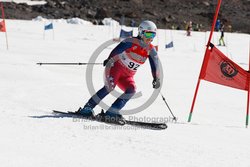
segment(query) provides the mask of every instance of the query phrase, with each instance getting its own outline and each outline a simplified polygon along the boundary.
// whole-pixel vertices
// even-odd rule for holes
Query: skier
[[[219,31],[221,26],[221,23],[219,19],[216,21],[215,29],[216,27],[216,31]]]
[[[192,21],[189,21],[186,26],[187,36],[191,36],[192,26]]]
[[[219,39],[219,46],[223,46],[221,45],[225,46],[224,37],[224,25],[225,24],[221,23],[220,32],[221,30],[221,35]]]
[[[138,36],[136,37],[127,38],[121,42],[113,49],[108,58],[104,61],[103,65],[105,66],[105,85],[95,94],[90,98],[83,108],[79,108],[76,114],[80,114],[84,117],[88,117],[90,118],[94,117],[94,113],[93,109],[100,101],[114,89],[116,85],[125,92],[119,97],[118,97],[108,110],[104,113],[102,113],[102,118],[109,120],[116,121],[121,121],[125,122],[125,120],[119,112],[136,92],[136,88],[134,80],[134,76],[138,68],[149,58],[153,79],[153,88],[158,89],[160,86],[159,72],[158,65],[158,59],[157,52],[155,48],[151,43],[156,35],[157,27],[152,21],[146,20],[141,23],[138,28]],[[100,114],[96,115],[100,117]]]

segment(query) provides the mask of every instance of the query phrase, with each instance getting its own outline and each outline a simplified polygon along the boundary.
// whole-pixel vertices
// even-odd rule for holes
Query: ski
[[[155,130],[162,130],[167,128],[167,124],[163,123],[158,123],[144,122],[138,121],[124,120],[126,121],[125,125],[129,125],[134,126],[141,128],[143,128]],[[121,126],[125,124],[121,124],[112,122],[108,122],[102,121],[96,117],[88,118],[81,116],[81,115],[71,111],[64,112],[64,111],[53,110],[54,113],[59,114],[66,115],[79,118],[90,120],[112,124],[121,125]]]
[[[160,129],[158,130],[162,129],[166,129],[167,128],[167,124],[163,123],[156,123],[146,122],[134,121],[126,120],[126,124],[134,126],[138,126],[152,129]]]

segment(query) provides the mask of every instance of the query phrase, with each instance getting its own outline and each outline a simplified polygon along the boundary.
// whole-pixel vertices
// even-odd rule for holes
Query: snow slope
[[[214,166],[233,167],[237,166],[244,167],[250,167],[249,157],[250,151],[249,140],[250,132],[245,126],[246,100],[247,92],[218,85],[204,81],[201,82],[191,123],[186,123],[205,50],[205,43],[209,34],[204,32],[193,32],[191,37],[185,36],[185,31],[158,30],[159,53],[164,73],[164,83],[161,91],[177,118],[177,122],[171,121],[171,115],[160,96],[155,101],[152,105],[142,112],[132,115],[137,118],[150,120],[157,119],[165,119],[169,127],[165,130],[159,131],[140,129],[126,125],[122,127],[87,121],[66,117],[62,118],[52,113],[52,109],[63,110],[76,110],[86,102],[90,96],[86,83],[86,66],[40,66],[35,64],[39,62],[87,62],[96,48],[106,41],[118,35],[120,31],[118,27],[69,24],[62,22],[54,22],[54,41],[53,37],[53,31],[46,31],[43,40],[43,22],[34,21],[6,20],[8,34],[9,50],[6,50],[5,33],[0,33],[0,122],[0,142],[0,165],[6,167],[45,167],[66,167],[117,166],[121,167],[134,166],[149,167],[153,166],[186,167],[209,167]],[[224,53],[244,68],[248,70],[249,35],[225,33],[227,47],[219,47]],[[153,90],[151,85],[152,79],[148,61],[139,69],[135,78],[138,91],[142,93],[141,97],[130,101],[125,109],[137,107],[150,97]],[[93,69],[93,81],[94,87],[97,91],[103,84],[103,66],[95,65]],[[107,56],[115,45],[111,45],[101,53],[96,62],[102,62]],[[174,40],[174,48],[165,50],[164,45],[171,41],[171,32]],[[111,94],[104,99],[106,104],[111,104],[115,98]],[[216,45],[220,33],[215,33],[213,40]],[[97,114],[102,109],[98,106],[95,110]],[[128,114],[125,118],[132,118]]]

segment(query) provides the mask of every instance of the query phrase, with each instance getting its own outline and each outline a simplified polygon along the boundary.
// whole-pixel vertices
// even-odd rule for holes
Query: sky
[[[139,119],[144,121],[163,120],[167,123],[168,129],[158,131],[138,128],[127,125],[121,127],[112,125],[57,115],[53,114],[51,110],[74,111],[83,106],[92,94],[89,90],[87,82],[91,82],[96,91],[103,86],[103,65],[94,65],[90,74],[88,70],[90,66],[45,66],[38,66],[37,62],[89,62],[96,50],[106,42],[118,37],[121,27],[110,23],[111,26],[96,26],[89,24],[81,24],[77,21],[73,24],[64,20],[53,20],[54,30],[43,31],[46,20],[35,19],[31,21],[6,20],[8,51],[6,47],[6,33],[0,33],[0,119],[1,124],[0,129],[0,162],[1,166],[10,167],[20,166],[31,167],[79,166],[117,166],[124,167],[136,165],[146,167],[152,166],[189,167],[204,167],[219,166],[232,167],[236,166],[249,167],[249,154],[250,150],[249,141],[250,135],[249,128],[245,128],[245,122],[247,99],[247,92],[201,80],[191,123],[187,121],[205,51],[205,45],[210,32],[192,32],[188,38],[185,31],[165,30],[159,29],[153,44],[159,46],[158,54],[163,68],[164,77],[161,91],[174,114],[178,119],[176,123],[173,119],[162,98],[158,96],[152,104],[141,112],[131,115],[123,115],[128,119]],[[226,31],[225,36],[226,47],[217,46],[224,54],[248,71],[249,53],[249,34],[227,33]],[[134,109],[140,107],[150,98],[153,91],[149,62],[139,68],[135,78],[137,89],[141,96],[128,102],[125,109]],[[118,43],[114,43],[104,49],[97,57],[95,62],[102,63]],[[105,104],[110,105],[116,98],[112,95],[108,95],[104,100]],[[220,33],[216,32],[213,37],[212,42],[217,45]],[[165,44],[174,41],[174,48],[164,49]],[[102,110],[98,105],[95,109],[96,114]],[[129,27],[122,27],[127,30],[133,30]],[[138,30],[134,27],[134,36]],[[116,89],[119,94],[122,90]]]

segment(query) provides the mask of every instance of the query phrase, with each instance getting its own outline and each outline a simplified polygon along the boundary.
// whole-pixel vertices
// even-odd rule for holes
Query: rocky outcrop
[[[5,8],[6,18],[11,19],[32,19],[38,16],[41,16],[50,19],[69,18],[78,17],[82,19],[88,20],[96,24],[101,24],[101,20],[106,17],[110,17],[126,25],[130,25],[132,21],[135,21],[135,26],[138,26],[139,22],[145,19],[149,19],[155,22],[159,28],[176,28],[185,29],[185,24],[191,20],[193,23],[193,27],[202,30],[210,30],[212,20],[217,3],[217,0],[184,0],[186,1],[178,0],[101,0],[46,0],[48,2],[44,5],[29,6],[26,4],[4,3]],[[225,31],[235,31],[239,32],[250,33],[250,20],[249,22],[250,14],[250,0],[231,0],[222,2],[219,17],[225,24]]]

